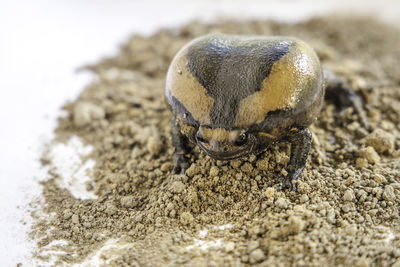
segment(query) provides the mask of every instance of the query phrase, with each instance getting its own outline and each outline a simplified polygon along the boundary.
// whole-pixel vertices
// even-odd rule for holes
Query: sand
[[[88,67],[96,74],[96,78],[75,101],[65,105],[68,116],[60,118],[54,143],[65,142],[76,136],[94,149],[81,160],[93,159],[95,165],[85,186],[96,198],[81,199],[60,185],[51,153],[43,152],[42,163],[49,167],[50,178],[43,183],[44,204],[33,215],[36,221],[31,234],[38,244],[37,259],[57,266],[78,263],[90,265],[97,261],[103,266],[400,266],[400,31],[368,18],[343,18],[329,17],[315,19],[294,25],[265,21],[243,22],[228,22],[214,25],[190,24],[180,29],[161,31],[150,37],[133,36],[122,46],[118,55]],[[245,34],[286,35],[299,37],[315,48],[323,64],[343,77],[365,100],[365,107],[371,126],[371,133],[360,126],[359,118],[351,108],[341,111],[328,98],[317,122],[312,125],[313,141],[307,165],[297,184],[297,191],[277,190],[280,179],[289,158],[287,144],[281,144],[271,147],[262,154],[232,161],[216,161],[204,155],[196,148],[190,156],[191,165],[185,174],[175,175],[171,173],[173,167],[170,122],[172,116],[164,101],[165,73],[174,54],[187,42],[197,36],[211,32]],[[49,245],[54,253],[49,256]]]

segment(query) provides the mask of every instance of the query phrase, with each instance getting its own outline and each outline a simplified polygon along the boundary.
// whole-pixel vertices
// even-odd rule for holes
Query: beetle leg
[[[179,124],[177,122],[175,116],[172,120],[172,125],[171,129],[172,137],[172,143],[175,149],[173,157],[174,157],[174,165],[173,172],[176,173],[180,173],[185,171],[189,166],[189,159],[185,156],[189,151],[188,142],[189,142],[188,138],[181,133]]]
[[[349,106],[353,107],[354,111],[359,115],[361,123],[366,130],[370,130],[370,127],[365,110],[363,106],[363,102],[361,98],[353,89],[353,88],[336,74],[329,70],[324,67],[324,75],[326,83],[326,98],[332,98],[336,105],[337,105],[341,108],[349,107]]]
[[[306,128],[302,129],[297,129],[293,131],[288,135],[289,141],[291,145],[290,154],[290,160],[287,169],[288,174],[283,178],[282,183],[282,189],[288,188],[292,190],[296,190],[292,182],[298,178],[302,172],[305,166],[308,156],[311,144],[312,137],[312,133]]]

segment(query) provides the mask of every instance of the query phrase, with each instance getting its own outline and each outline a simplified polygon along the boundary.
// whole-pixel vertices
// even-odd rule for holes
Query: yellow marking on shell
[[[203,138],[208,141],[216,141],[228,143],[236,140],[240,134],[241,130],[234,130],[230,131],[223,128],[218,128],[212,129],[208,128],[200,127],[200,132]]]
[[[264,132],[258,132],[259,135],[264,136],[268,138],[274,139],[277,138],[278,134],[279,136],[279,132],[278,128],[273,128],[271,132],[270,133]]]
[[[194,119],[203,125],[207,125],[211,123],[210,112],[215,99],[208,95],[206,90],[189,71],[187,65],[188,64],[187,55],[188,47],[192,43],[189,43],[186,47],[182,48],[175,57],[172,62],[167,75],[166,87],[171,93],[192,115]]]
[[[269,133],[261,132],[259,132],[258,135],[268,137],[266,138],[275,139],[276,137],[276,136]]]
[[[240,103],[236,119],[235,126],[239,128],[245,128],[252,124],[262,122],[265,118],[266,114],[271,111],[289,108],[295,108],[308,92],[314,88],[307,88],[311,84],[315,84],[316,77],[320,70],[319,61],[312,49],[302,42],[299,42],[291,47],[290,51],[286,54],[272,66],[270,73],[263,81],[261,86],[261,90],[245,98]]]

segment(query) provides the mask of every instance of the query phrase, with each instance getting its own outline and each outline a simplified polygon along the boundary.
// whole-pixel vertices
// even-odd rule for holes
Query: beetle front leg
[[[172,120],[171,135],[172,133],[172,143],[175,149],[173,157],[174,159],[174,165],[173,172],[176,173],[180,173],[185,172],[185,171],[189,166],[189,159],[185,156],[189,151],[190,150],[188,145],[189,141],[187,137],[182,134],[180,130],[180,127],[175,117]]]
[[[297,129],[293,131],[288,135],[289,141],[291,145],[290,154],[290,160],[287,169],[288,174],[283,178],[282,183],[282,189],[288,188],[292,190],[296,190],[292,182],[298,178],[302,172],[305,166],[308,156],[311,144],[312,134],[309,129],[305,128],[306,129]]]

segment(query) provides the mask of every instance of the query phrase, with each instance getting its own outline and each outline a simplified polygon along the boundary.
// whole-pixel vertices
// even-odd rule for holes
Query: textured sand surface
[[[94,160],[95,164],[85,187],[97,198],[81,199],[61,186],[50,148],[43,156],[43,164],[49,165],[52,178],[43,183],[44,211],[50,216],[35,214],[36,224],[31,235],[37,239],[40,249],[37,255],[43,262],[53,256],[58,264],[84,263],[89,265],[96,259],[108,266],[238,266],[256,264],[263,266],[400,266],[400,233],[399,219],[400,187],[400,32],[370,19],[322,18],[294,25],[283,24],[267,21],[241,23],[231,22],[209,26],[193,23],[173,32],[164,30],[150,37],[133,36],[121,49],[118,55],[90,67],[99,77],[85,89],[76,101],[65,105],[68,116],[60,119],[54,143],[66,143],[76,136],[94,149],[81,160]],[[365,106],[372,128],[371,134],[361,127],[358,116],[350,108],[342,112],[328,99],[318,120],[312,127],[313,142],[307,165],[297,185],[297,192],[275,190],[288,160],[288,148],[286,143],[272,147],[262,154],[228,162],[215,161],[195,150],[191,157],[192,165],[184,175],[171,175],[173,149],[171,144],[170,123],[171,114],[164,102],[164,79],[167,68],[175,52],[192,38],[211,32],[220,32],[242,34],[287,35],[299,37],[315,48],[324,65],[341,75],[367,100]]]

